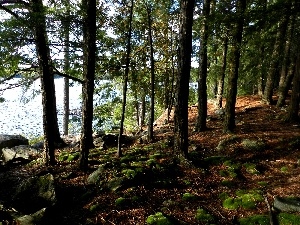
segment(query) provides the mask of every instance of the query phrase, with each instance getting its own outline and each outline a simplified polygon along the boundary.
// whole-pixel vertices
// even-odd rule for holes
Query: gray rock
[[[20,135],[5,135],[1,134],[0,137],[0,150],[4,148],[9,148],[20,145],[29,145],[28,139]]]
[[[56,196],[54,182],[54,178],[52,174],[48,173],[47,175],[36,177],[32,177],[25,180],[18,186],[16,192],[13,197],[13,204],[16,209],[24,211],[24,213],[32,213],[42,208],[54,205],[56,202]]]
[[[279,197],[275,197],[274,202],[274,208],[279,210],[283,212],[300,212],[300,198],[291,198],[285,197],[287,198]]]
[[[23,225],[31,225],[42,224],[42,220],[43,220],[45,214],[46,208],[43,208],[38,211],[32,214],[26,215],[23,216],[16,219],[18,223],[18,224]]]
[[[3,148],[2,150],[2,154],[4,163],[8,163],[10,161],[19,160],[28,161],[32,160],[41,156],[41,152],[36,149],[31,147],[27,145],[20,145],[10,148]]]
[[[88,184],[93,184],[98,185],[102,181],[104,176],[105,176],[105,170],[104,165],[100,165],[97,170],[96,170],[91,174],[88,176],[87,181]]]

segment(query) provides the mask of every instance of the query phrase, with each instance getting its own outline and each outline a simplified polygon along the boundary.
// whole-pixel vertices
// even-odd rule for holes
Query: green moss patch
[[[300,220],[300,215],[287,213],[280,213],[278,216],[278,221],[280,225],[298,225]]]
[[[146,221],[148,223],[146,224],[153,225],[173,225],[172,221],[161,212],[157,212],[156,214],[152,215],[149,216]]]
[[[264,215],[255,215],[248,217],[244,218],[240,218],[239,221],[240,225],[268,225],[270,224],[269,217],[270,216]]]
[[[208,213],[203,209],[199,208],[200,209],[197,209],[195,217],[196,220],[200,222],[204,222],[207,223],[212,222],[214,221],[214,217]]]

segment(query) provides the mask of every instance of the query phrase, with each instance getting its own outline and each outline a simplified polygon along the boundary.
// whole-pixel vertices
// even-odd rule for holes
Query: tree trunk
[[[206,123],[207,115],[207,61],[207,53],[208,37],[209,33],[208,26],[208,18],[210,11],[210,0],[204,0],[203,11],[203,19],[202,32],[200,54],[199,59],[200,57],[199,68],[198,89],[198,112],[197,121],[195,129],[197,131],[203,131],[207,129]]]
[[[150,116],[148,126],[148,141],[151,142],[153,141],[154,137],[153,131],[154,117],[155,97],[155,77],[154,58],[153,42],[152,33],[152,18],[151,14],[152,12],[152,8],[151,10],[147,4],[148,27],[149,39],[150,50],[150,54],[151,74],[151,97],[150,112]]]
[[[68,74],[68,72],[70,68],[70,54],[69,50],[70,28],[70,13],[69,0],[66,2],[66,6],[67,10],[66,15],[67,17],[65,22],[64,23],[65,46],[64,49],[64,68],[65,74]],[[63,133],[64,135],[68,135],[69,121],[69,78],[65,77],[64,78],[64,107],[63,126]]]
[[[293,80],[293,84],[292,93],[290,104],[288,110],[288,114],[286,118],[286,122],[298,122],[300,121],[299,114],[300,93],[300,56],[299,52],[298,52],[296,64],[296,68],[295,73]]]
[[[46,26],[44,8],[42,0],[32,0],[32,20],[34,24],[34,30],[37,52],[41,74],[42,103],[43,105],[43,120],[44,142],[44,148],[46,160],[46,164],[51,165],[55,164],[55,146],[63,143],[60,137],[57,120],[56,103],[55,92],[54,77],[52,68],[50,64],[50,52],[49,48],[47,35],[46,30]]]
[[[82,86],[82,92],[83,96],[82,105],[82,128],[80,144],[81,155],[80,162],[80,169],[85,171],[88,167],[88,157],[90,148],[94,147],[92,134],[93,134],[92,128],[93,116],[93,98],[94,88],[95,68],[96,46],[96,1],[92,0],[82,0],[83,12],[83,44],[84,48],[83,55],[83,78],[84,82]]]
[[[233,56],[231,64],[232,69],[229,74],[228,81],[227,95],[226,99],[225,114],[223,129],[224,132],[233,132],[235,125],[235,107],[237,92],[237,83],[239,70],[240,52],[242,41],[243,28],[244,20],[244,12],[246,8],[246,0],[238,0],[237,3],[237,17],[238,17],[236,26],[234,30],[233,41],[232,45]]]
[[[174,124],[174,149],[176,154],[182,154],[186,159],[188,156],[188,109],[189,85],[191,65],[192,41],[192,35],[193,15],[195,0],[180,0],[180,26],[179,35],[178,58],[178,70],[177,79],[175,111]]]
[[[272,95],[273,97],[273,91],[275,84],[275,79],[279,68],[280,58],[284,41],[284,38],[286,33],[288,20],[288,15],[285,15],[283,19],[279,25],[278,31],[276,36],[276,40],[274,46],[273,52],[271,58],[271,62],[267,76],[266,84],[264,92],[263,99],[262,99],[265,103],[269,105],[273,104],[273,100]]]
[[[129,70],[130,62],[131,42],[132,25],[133,9],[134,4],[133,0],[131,0],[130,12],[129,19],[129,25],[127,38],[126,57],[126,61],[124,78],[123,93],[122,113],[121,118],[120,124],[120,128],[118,140],[118,149],[117,156],[120,157],[122,156],[122,148],[121,150],[122,142],[122,138],[124,126],[125,114],[126,104],[126,100],[128,84]]]
[[[218,79],[217,84],[217,100],[216,98],[217,106],[218,108],[222,108],[222,104],[224,88],[224,82],[226,71],[227,60],[228,42],[228,33],[226,32],[224,40],[223,49],[223,53],[222,66],[221,73]]]
[[[290,84],[288,76],[289,68],[291,61],[291,46],[293,37],[294,29],[295,15],[293,14],[289,24],[287,34],[287,38],[285,42],[285,48],[283,61],[281,71],[279,84],[278,93],[278,100],[276,106],[278,107],[282,107],[285,103],[285,102],[288,86]]]

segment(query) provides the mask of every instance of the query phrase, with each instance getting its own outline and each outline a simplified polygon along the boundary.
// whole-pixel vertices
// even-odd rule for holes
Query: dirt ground
[[[125,190],[119,193],[98,191],[96,187],[87,186],[86,180],[89,175],[76,170],[77,163],[60,163],[50,170],[57,174],[70,171],[70,176],[66,179],[57,180],[59,198],[64,199],[58,207],[64,224],[95,224],[140,225],[145,224],[148,217],[160,211],[178,221],[173,224],[205,224],[195,220],[195,215],[198,208],[204,209],[215,218],[213,224],[239,224],[238,219],[259,214],[268,215],[268,202],[272,205],[275,196],[300,196],[300,124],[289,124],[282,122],[287,108],[278,108],[261,103],[259,96],[245,96],[237,98],[236,111],[236,128],[234,134],[223,134],[222,129],[222,117],[215,114],[216,109],[212,101],[208,104],[208,120],[207,124],[208,130],[203,132],[193,132],[197,116],[197,107],[192,105],[189,109],[189,130],[190,151],[199,157],[201,163],[211,156],[225,157],[235,163],[241,165],[237,176],[231,177],[222,175],[220,171],[226,170],[224,163],[201,165],[190,164],[181,166],[177,179],[176,185],[172,185],[165,188],[140,185],[132,190]],[[234,210],[226,209],[223,205],[220,195],[224,193],[230,196],[235,196],[237,190],[262,190],[265,200],[257,203],[255,208],[251,209],[238,208]],[[172,134],[172,117],[169,124],[165,124],[166,116],[162,116],[156,121],[155,130],[155,136],[157,141],[165,139]],[[138,196],[143,200],[123,207],[115,206],[116,199],[123,196]],[[263,143],[263,147],[255,151],[242,145],[244,139]],[[38,167],[33,170],[27,169],[17,169],[20,176],[30,173],[38,173],[46,168]],[[256,165],[257,173],[248,173],[244,163],[251,163]],[[197,196],[197,200],[183,201],[182,197],[185,193],[190,193]],[[81,201],[77,197],[88,192],[88,197]],[[96,210],[90,210],[95,203],[102,205]],[[173,202],[165,208],[166,201]],[[172,147],[163,150],[172,152]],[[226,181],[230,181],[230,185],[223,185]],[[16,170],[6,172],[15,174]]]

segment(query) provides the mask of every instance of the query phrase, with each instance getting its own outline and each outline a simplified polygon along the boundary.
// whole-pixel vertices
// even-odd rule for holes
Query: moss
[[[134,178],[137,174],[137,172],[135,170],[131,169],[124,169],[123,171],[122,169],[122,174],[123,174],[128,178]]]
[[[193,194],[189,193],[184,193],[182,197],[182,200],[187,201],[193,201],[197,199],[197,196]]]
[[[220,183],[224,186],[229,187],[233,187],[234,185],[233,181],[229,180],[224,180]]]
[[[289,170],[287,166],[283,166],[283,168],[282,166],[280,170],[282,171],[280,172],[287,173],[288,173]]]
[[[122,197],[120,197],[115,200],[115,204],[116,206],[123,207],[129,204],[129,199]]]
[[[247,163],[243,164],[243,165],[248,173],[255,175],[260,173],[257,169],[255,164],[251,163]]]
[[[157,212],[156,214],[152,215],[149,216],[146,221],[148,223],[146,224],[153,225],[173,225],[173,224],[170,219],[165,216],[162,212]]]
[[[206,223],[212,222],[214,221],[214,217],[208,213],[203,209],[199,208],[200,209],[197,209],[195,217],[197,221],[201,222],[205,222]]]
[[[245,218],[240,218],[239,221],[240,225],[268,225],[270,224],[269,219],[269,217],[265,215],[252,215],[254,216],[250,216]]]
[[[223,207],[230,210],[237,210],[239,208],[240,204],[240,199],[232,198],[233,197],[230,197],[226,198],[223,202]]]
[[[239,190],[237,191],[236,192],[236,196],[234,197],[229,197],[225,195],[224,196],[222,200],[223,200],[223,207],[230,210],[235,210],[241,207],[245,209],[253,209],[256,207],[257,203],[258,202],[262,202],[264,199],[260,191],[258,190],[252,190],[248,191],[244,190]]]
[[[265,149],[266,148],[266,144],[261,140],[256,140],[244,139],[241,143],[241,144],[245,149],[255,151],[261,151]]]
[[[293,214],[287,213],[280,213],[278,216],[278,220],[280,225],[298,225],[300,220],[300,215]]]
[[[257,182],[257,184],[263,187],[266,187],[268,184],[268,182],[264,181],[261,181]]]

